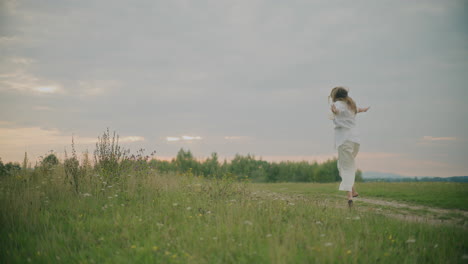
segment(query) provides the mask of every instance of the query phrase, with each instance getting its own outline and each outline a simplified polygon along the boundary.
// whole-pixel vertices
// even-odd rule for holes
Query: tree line
[[[83,153],[83,157],[80,161],[74,148],[74,143],[72,138],[72,150],[69,156],[65,151],[65,159],[62,163],[53,152],[41,157],[39,162],[32,169],[28,163],[27,152],[22,165],[10,162],[4,165],[0,158],[0,176],[12,175],[29,171],[35,174],[48,174],[57,167],[62,167],[68,179],[77,191],[80,179],[85,175],[92,174],[100,175],[106,178],[117,179],[124,174],[147,171],[155,171],[159,173],[170,173],[187,174],[210,178],[221,178],[227,176],[241,180],[249,179],[254,182],[334,182],[341,181],[337,167],[337,159],[331,159],[322,163],[302,161],[298,162],[289,161],[275,162],[270,162],[257,158],[250,154],[244,155],[236,154],[234,158],[228,162],[227,160],[220,161],[217,153],[212,153],[210,157],[204,160],[197,160],[190,150],[180,149],[175,158],[170,161],[162,160],[153,157],[154,152],[150,155],[144,155],[144,149],[139,150],[135,155],[129,155],[130,151],[122,148],[118,141],[118,135],[112,134],[108,130],[97,140],[93,164],[87,152]],[[362,181],[362,173],[359,169],[356,174],[356,181]]]
[[[226,161],[220,162],[217,153],[212,153],[210,157],[203,161],[196,160],[190,150],[180,149],[176,157],[170,161],[152,159],[148,162],[150,167],[160,172],[167,172],[190,173],[197,175],[211,178],[220,177],[227,174],[235,175],[238,179],[248,178],[255,182],[332,182],[341,181],[337,167],[337,159],[331,159],[319,164],[316,162],[311,163],[306,161],[296,162],[290,161],[274,162],[270,162],[258,159],[253,155],[249,154],[245,155],[236,154],[234,158],[229,162]],[[359,169],[356,174],[356,181],[362,181],[362,173]]]

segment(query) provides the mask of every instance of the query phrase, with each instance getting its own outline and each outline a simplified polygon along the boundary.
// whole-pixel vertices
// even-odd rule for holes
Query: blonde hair
[[[355,113],[357,113],[357,108],[356,104],[352,98],[348,96],[348,89],[343,87],[334,87],[331,92],[329,96],[329,100],[331,98],[333,102],[340,101],[342,101],[346,103],[349,109],[353,111]]]

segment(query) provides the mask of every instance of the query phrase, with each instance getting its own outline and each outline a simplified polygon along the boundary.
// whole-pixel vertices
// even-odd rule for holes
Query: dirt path
[[[371,212],[402,220],[414,222],[425,223],[435,225],[447,225],[460,227],[468,229],[468,211],[453,209],[445,209],[426,206],[402,203],[398,201],[382,200],[371,198],[366,198],[356,197],[353,209],[359,212]],[[299,200],[303,200],[316,203],[322,206],[331,206],[341,208],[347,208],[346,199],[342,196],[338,195],[332,196],[310,197],[300,194],[288,194],[262,190],[253,192],[253,196],[259,198],[266,198],[276,200],[282,200],[290,203]]]
[[[380,200],[372,198],[355,198],[357,208],[362,204],[362,210],[373,211],[377,213],[408,221],[419,222],[423,222],[431,224],[445,224],[449,225],[460,226],[464,228],[468,228],[468,211],[453,209],[445,209],[419,205],[414,205],[403,203],[398,201]]]

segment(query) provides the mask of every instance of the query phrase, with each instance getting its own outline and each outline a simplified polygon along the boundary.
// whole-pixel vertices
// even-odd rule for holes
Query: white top
[[[337,101],[333,103],[338,111],[333,120],[335,127],[335,148],[337,148],[347,140],[360,144],[360,140],[358,131],[356,127],[356,123],[355,118],[356,114],[351,110],[347,106],[346,102],[341,101]]]

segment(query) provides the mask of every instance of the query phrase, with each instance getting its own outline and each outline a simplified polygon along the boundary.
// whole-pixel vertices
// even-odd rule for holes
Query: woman
[[[364,108],[357,108],[356,104],[352,98],[348,96],[348,90],[342,87],[334,87],[329,95],[333,102],[331,108],[334,115],[333,121],[335,125],[335,146],[338,150],[338,162],[337,162],[339,173],[342,179],[342,181],[338,190],[347,191],[348,204],[351,208],[353,204],[353,197],[359,196],[354,187],[355,176],[356,172],[355,158],[359,150],[360,145],[360,141],[355,122],[356,113],[367,112],[370,107]]]

